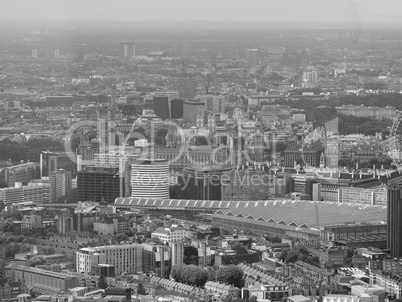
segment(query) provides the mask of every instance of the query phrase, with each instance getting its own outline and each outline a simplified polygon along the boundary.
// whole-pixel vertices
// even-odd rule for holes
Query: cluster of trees
[[[300,260],[301,261],[317,266],[321,265],[320,264],[320,258],[316,256],[312,256],[307,248],[303,246],[298,246],[291,249],[287,249],[283,250],[279,258],[283,261],[287,263],[294,263]]]
[[[25,160],[26,161],[39,161],[41,152],[44,150],[55,151],[64,151],[64,145],[62,141],[49,138],[32,138],[26,141],[22,142],[11,141],[11,140],[6,138],[0,142],[0,159],[5,161],[10,159],[13,161]]]
[[[373,136],[378,132],[382,133],[384,135],[389,135],[389,127],[392,126],[392,119],[377,119],[370,117],[357,117],[353,116],[339,115],[339,134],[344,135],[356,133]]]
[[[194,265],[177,265],[173,266],[171,271],[171,275],[176,282],[178,282],[190,285],[199,287],[203,287],[208,280],[208,274],[206,270],[198,266]]]
[[[60,196],[56,201],[56,203],[62,204],[63,203],[69,204],[73,203],[77,203],[78,197],[78,193],[77,188],[74,188],[67,192],[68,193],[64,196]]]
[[[44,257],[40,257],[40,256],[38,257],[33,257],[27,260],[26,263],[27,266],[34,267],[45,264],[46,263],[46,259]]]
[[[201,267],[192,264],[188,265],[182,264],[184,265],[177,265],[173,266],[171,271],[171,275],[176,282],[179,282],[194,286],[203,287],[207,281],[215,281],[231,285],[235,287],[240,288],[244,286],[244,273],[237,265],[233,265],[221,266],[218,271],[211,269],[205,269]]]
[[[393,161],[390,157],[383,156],[378,158],[373,158],[368,161],[369,160],[361,160],[355,159],[355,160],[348,158],[343,158],[339,159],[338,164],[341,167],[347,167],[351,169],[355,168],[357,163],[360,168],[371,168],[375,165],[376,168],[381,168],[383,165],[384,169],[389,169],[393,165]]]
[[[244,275],[243,270],[242,270],[236,265],[228,265],[226,266],[221,266],[218,271],[216,276],[216,280],[219,282],[224,283],[235,286],[235,287],[242,288],[244,285]]]
[[[295,101],[279,100],[275,101],[275,104],[280,104],[287,105],[293,108],[303,109],[305,112],[307,121],[313,122],[315,126],[323,125],[327,121],[331,120],[337,116],[337,112],[336,107],[344,105],[354,105],[375,106],[379,107],[392,106],[398,110],[402,110],[402,95],[398,93],[393,93],[387,94],[354,95],[343,96],[326,100],[320,100],[304,99]],[[349,133],[356,133],[356,127],[349,127]],[[295,94],[303,93],[303,90],[296,90]],[[376,88],[373,83],[368,89]],[[359,127],[359,131],[363,131],[363,126]],[[315,94],[319,93],[320,91],[316,89]],[[349,134],[348,132],[343,134]],[[341,125],[341,120],[339,124]]]

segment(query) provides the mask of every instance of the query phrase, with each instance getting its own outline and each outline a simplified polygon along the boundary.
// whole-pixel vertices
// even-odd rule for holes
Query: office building
[[[257,49],[247,49],[246,54],[246,59],[247,67],[253,67],[259,63],[259,50]]]
[[[57,232],[58,230],[59,234],[67,234],[71,231],[73,230],[73,217],[71,216],[66,216],[63,214],[59,217],[58,218],[56,224]]]
[[[349,115],[359,117],[373,117],[378,119],[387,118],[391,119],[391,118],[395,117],[396,113],[396,111],[395,107],[390,106],[380,107],[367,107],[363,105],[358,106],[356,105],[344,105],[340,107],[336,107],[337,111],[337,114]]]
[[[56,202],[59,197],[66,196],[68,192],[72,189],[72,172],[61,169],[58,170],[50,173],[49,178],[50,187],[51,193],[51,201],[52,203]]]
[[[169,198],[169,187],[170,179],[169,166],[167,161],[163,159],[147,159],[145,160],[136,160],[132,163],[131,168],[131,185],[132,189],[131,194],[132,197],[145,198]]]
[[[23,185],[27,185],[32,179],[36,179],[40,178],[40,167],[38,163],[31,162],[16,164],[18,165],[13,165],[8,161],[5,166],[0,167],[0,179],[4,179],[9,186],[10,187],[14,187],[15,183],[19,182],[23,184]]]
[[[40,178],[45,177],[49,177],[51,172],[55,172],[61,169],[63,169],[67,171],[71,171],[72,177],[75,177],[77,169],[76,164],[73,160],[75,158],[75,154],[64,152],[42,151],[40,158]]]
[[[32,58],[33,58],[37,59],[39,56],[39,50],[37,49],[32,49],[31,54]]]
[[[120,196],[124,196],[125,189],[124,182],[124,177],[120,177],[119,168],[113,167],[102,167],[88,166],[83,169],[83,171],[78,172],[77,179],[77,187],[78,201],[82,201],[105,202],[109,204],[113,204],[115,199]]]
[[[15,187],[1,188],[0,191],[0,199],[6,204],[12,204],[24,202],[32,202],[37,204],[46,203],[50,203],[50,185],[45,183],[41,184],[33,184],[23,187],[21,183],[15,183]]]
[[[170,264],[170,252],[168,247],[161,245],[154,244],[150,243],[143,243],[143,257],[142,261],[143,261],[142,267],[144,272],[154,272],[158,276],[162,278],[166,278],[166,274],[170,269],[171,265]]]
[[[153,101],[153,109],[156,115],[163,120],[170,119],[169,100],[167,96],[160,96],[158,97],[154,96]]]
[[[205,103],[198,101],[184,101],[183,104],[183,118],[185,122],[196,124],[198,115],[202,115],[203,116],[205,112]]]
[[[184,247],[182,242],[173,242],[175,243],[171,243],[171,259],[172,267],[175,265],[181,265],[183,264],[184,254]]]
[[[304,82],[315,83],[318,81],[318,72],[316,71],[305,71],[307,72],[303,72],[303,80]]]
[[[222,172],[222,187],[221,200],[237,200],[241,201],[248,200],[262,200],[267,199],[271,187],[273,191],[274,181],[271,181],[271,177],[262,170],[249,168],[250,169],[233,169]]]
[[[122,58],[129,57],[135,57],[135,44],[131,42],[124,42],[120,44],[120,55]]]
[[[214,113],[225,113],[225,100],[224,96],[220,95],[197,95],[195,98],[196,101],[199,101],[205,104],[205,110],[211,111]]]
[[[185,167],[182,174],[178,179],[179,185],[181,188],[180,195],[180,199],[210,200],[221,200],[222,192],[222,174],[227,171],[231,168],[217,165],[193,165],[195,166]]]
[[[174,119],[179,119],[183,118],[183,103],[184,103],[183,99],[174,99],[172,100],[171,101],[171,118]]]
[[[99,144],[99,153],[103,153],[107,152],[110,148],[114,148],[116,144],[115,139],[116,134],[114,130],[114,113],[113,109],[106,107],[97,108],[97,140]]]
[[[115,277],[115,267],[112,265],[105,264],[101,263],[93,265],[92,266],[92,272],[95,276],[114,277]]]
[[[390,251],[390,254],[392,258],[402,257],[402,201],[401,191],[402,189],[401,185],[393,184],[388,187],[388,193],[387,216],[387,247]]]
[[[197,90],[197,76],[193,74],[189,74],[183,73],[185,74],[175,74],[170,76],[171,89],[178,92],[178,97],[190,100],[193,100],[196,94]]]
[[[124,245],[116,245],[104,246],[81,248],[76,253],[76,264],[77,272],[88,272],[92,271],[92,266],[99,264],[107,264],[115,266],[115,274],[120,275],[124,272],[131,274],[142,271],[142,253],[143,247],[139,244],[126,244]]]
[[[70,274],[58,273],[42,269],[32,267],[22,266],[18,266],[13,267],[14,273],[14,281],[24,280],[27,288],[33,288],[37,284],[65,291],[67,291],[72,288],[78,287],[79,283],[78,278]]]
[[[305,88],[314,88],[317,86],[318,78],[318,72],[316,71],[305,71],[304,73],[303,71],[302,82],[302,87]]]

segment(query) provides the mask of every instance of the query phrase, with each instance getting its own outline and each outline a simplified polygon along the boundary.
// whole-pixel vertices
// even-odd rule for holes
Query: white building
[[[170,228],[165,228],[161,227],[155,230],[151,235],[151,237],[157,237],[162,240],[164,244],[169,243],[178,242],[185,238],[188,234],[186,230],[183,227],[179,226],[178,227]]]
[[[113,265],[115,266],[115,274],[120,276],[123,272],[132,273],[136,273],[142,271],[142,245],[138,244],[128,244],[124,245],[119,245],[103,246],[83,248],[79,249],[76,253],[76,262],[77,272],[90,272],[93,264],[100,264],[98,263]]]
[[[22,182],[16,182],[14,187],[9,187],[0,189],[0,199],[6,204],[10,204],[25,202],[33,202],[37,204],[46,203],[50,203],[50,184],[34,184],[26,186],[22,186]]]

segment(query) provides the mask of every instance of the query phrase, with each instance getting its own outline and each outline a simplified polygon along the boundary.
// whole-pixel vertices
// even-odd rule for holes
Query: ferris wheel
[[[402,111],[397,110],[394,118],[393,119],[393,123],[390,129],[390,133],[388,145],[389,155],[392,160],[394,165],[396,166],[398,170],[402,170],[402,160],[401,155],[400,140],[398,137],[398,130],[400,123],[402,119]]]

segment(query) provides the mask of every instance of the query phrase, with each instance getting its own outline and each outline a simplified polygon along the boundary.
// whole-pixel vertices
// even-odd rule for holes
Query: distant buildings
[[[239,170],[235,169],[228,170],[223,172],[222,177],[222,187],[221,200],[263,200],[268,198],[269,191],[271,184],[270,176],[261,170],[255,169],[243,169]]]
[[[179,99],[180,98],[185,98],[183,99],[193,100],[196,94],[197,90],[197,76],[193,74],[189,74],[183,73],[185,74],[174,74],[170,76],[171,88],[173,90],[178,92]]]
[[[247,49],[246,54],[246,59],[247,67],[252,67],[258,64],[259,62],[259,50],[257,49]]]
[[[380,107],[367,107],[362,105],[358,106],[354,105],[344,105],[340,107],[336,107],[337,111],[338,114],[349,115],[359,117],[373,117],[378,119],[387,118],[391,118],[395,117],[396,113],[396,111],[395,107],[390,106]]]
[[[122,58],[131,57],[135,57],[136,52],[135,48],[135,44],[131,42],[122,42],[124,43],[120,43],[120,55]]]
[[[195,101],[199,101],[205,104],[205,110],[207,110],[211,111],[215,113],[225,113],[225,100],[224,96],[220,95],[199,95],[195,96]]]
[[[174,119],[178,119],[183,118],[183,109],[184,103],[183,99],[174,99],[172,100],[171,101],[171,118]]]
[[[303,71],[302,82],[302,87],[305,88],[314,88],[317,86],[318,78],[318,72],[316,71],[305,71],[304,73]]]
[[[168,97],[162,96],[158,96],[160,97],[154,97],[153,100],[153,109],[156,115],[162,119],[163,120],[169,119],[170,118],[169,101]]]
[[[205,111],[205,103],[200,101],[184,101],[183,106],[183,120],[189,123],[196,124],[198,115],[204,115]]]
[[[33,58],[37,59],[39,56],[39,50],[37,49],[32,49],[31,54],[32,58]]]

